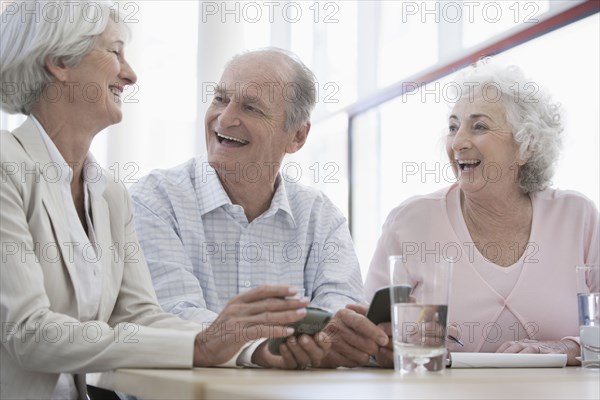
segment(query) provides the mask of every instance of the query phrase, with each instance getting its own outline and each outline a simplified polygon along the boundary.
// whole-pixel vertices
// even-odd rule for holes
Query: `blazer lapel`
[[[42,200],[52,224],[57,246],[60,250],[62,256],[62,260],[68,271],[70,278],[74,282],[73,287],[77,298],[79,298],[77,279],[77,273],[72,254],[72,247],[68,247],[71,241],[67,216],[65,211],[63,198],[61,194],[60,182],[56,178],[56,168],[61,171],[60,166],[58,166],[51,160],[45,144],[37,127],[32,119],[28,118],[19,128],[15,129],[12,133],[31,157],[35,164],[40,176],[39,184],[44,186],[45,189],[42,195]]]
[[[114,296],[110,295],[113,277],[113,272],[112,262],[115,252],[112,240],[112,236],[110,230],[110,217],[108,204],[104,197],[100,196],[93,196],[91,201],[92,221],[94,228],[94,232],[97,243],[99,261],[102,267],[102,272],[103,276],[102,283],[102,292],[98,312],[100,318],[106,313],[106,309],[109,305],[104,300],[108,298],[113,298]]]

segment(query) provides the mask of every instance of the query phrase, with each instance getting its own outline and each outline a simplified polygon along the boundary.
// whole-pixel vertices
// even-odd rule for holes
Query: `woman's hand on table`
[[[572,366],[580,365],[580,362],[575,358],[580,356],[580,346],[574,340],[566,339],[555,341],[541,341],[530,339],[523,339],[525,340],[513,341],[509,341],[504,343],[497,349],[496,353],[513,353],[536,354],[567,354],[567,365]]]

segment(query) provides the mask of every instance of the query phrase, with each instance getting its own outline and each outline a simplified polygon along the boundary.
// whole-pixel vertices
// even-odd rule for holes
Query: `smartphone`
[[[376,325],[385,322],[391,322],[391,311],[390,290],[390,286],[389,286],[378,289],[375,293],[369,307],[367,314],[367,318]],[[409,302],[409,296],[412,289],[409,285],[395,285],[393,288],[396,298],[404,302]]]
[[[298,337],[304,334],[311,336],[313,336],[325,327],[333,315],[330,311],[316,307],[306,307],[307,313],[303,319],[290,325],[290,327],[294,328],[294,337]],[[287,337],[282,337],[280,338],[270,339],[268,345],[269,351],[275,355],[280,355],[279,347],[286,341]]]

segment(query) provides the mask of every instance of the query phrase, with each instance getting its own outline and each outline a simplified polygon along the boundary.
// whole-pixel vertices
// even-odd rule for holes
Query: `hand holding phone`
[[[306,307],[307,313],[303,319],[290,325],[290,327],[294,328],[294,337],[298,337],[304,334],[311,336],[313,336],[324,328],[332,317],[331,311],[316,307]],[[274,355],[280,355],[279,347],[286,341],[287,337],[282,337],[280,338],[270,339],[268,345],[269,352]]]
[[[367,318],[376,325],[385,322],[391,322],[391,310],[390,289],[390,285],[377,290],[369,307],[367,314]],[[396,298],[409,303],[409,296],[412,289],[409,285],[394,285],[393,288]]]

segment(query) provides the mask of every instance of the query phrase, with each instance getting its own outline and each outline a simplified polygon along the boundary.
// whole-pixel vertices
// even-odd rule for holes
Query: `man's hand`
[[[293,333],[293,329],[286,326],[302,319],[305,315],[309,299],[291,300],[286,300],[285,297],[294,295],[296,291],[288,286],[278,285],[276,286],[261,286],[239,295],[230,300],[213,323],[209,327],[198,334],[195,341],[194,356],[194,366],[200,367],[221,365],[226,362],[238,352],[246,342],[261,338],[287,337]]]
[[[388,343],[384,346],[380,346],[375,356],[376,362],[380,367],[389,368],[394,368],[394,359],[392,333],[391,323],[389,322],[378,324],[378,327],[382,329],[388,337]]]
[[[366,318],[367,307],[359,304],[346,305],[346,308],[338,311],[324,330],[330,338],[332,342],[331,350],[327,355],[322,364],[323,367],[335,368],[340,366],[349,367],[354,367],[368,364],[370,355],[376,355],[380,347],[388,344],[389,340],[388,335],[380,328],[375,325]]]
[[[581,364],[576,358],[580,355],[580,346],[572,340],[566,339],[559,341],[540,341],[528,339],[517,341],[509,341],[504,343],[497,349],[496,353],[518,353],[541,354],[567,354],[567,365],[572,366]]]
[[[262,343],[253,354],[252,359],[252,363],[265,367],[287,369],[304,369],[312,367],[320,367],[325,356],[329,351],[331,347],[331,339],[323,332],[319,332],[313,337],[306,335],[302,335],[298,338],[292,336],[287,339],[285,343],[280,346],[280,350],[281,356],[277,356],[270,353],[268,349],[268,342]]]

